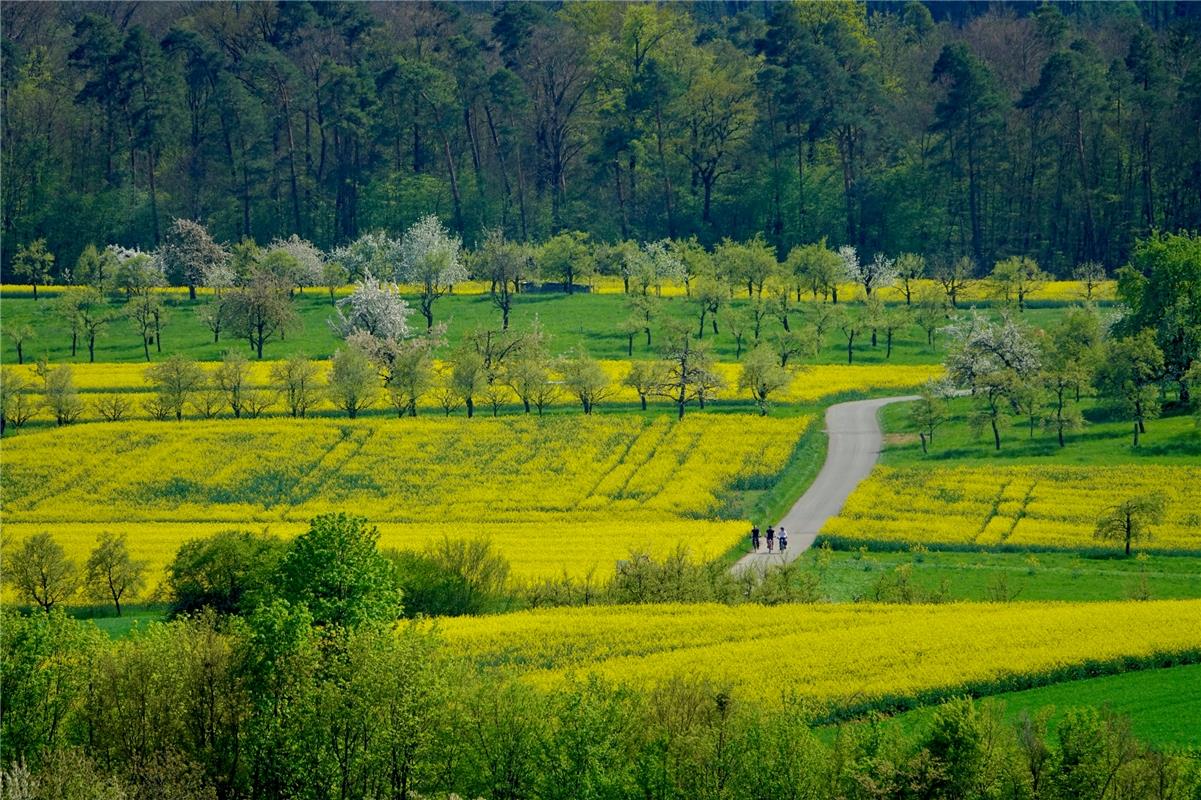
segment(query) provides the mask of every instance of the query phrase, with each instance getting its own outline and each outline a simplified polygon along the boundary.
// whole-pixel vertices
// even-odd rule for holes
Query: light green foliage
[[[370,621],[386,622],[398,618],[402,610],[400,589],[397,585],[392,563],[377,550],[378,530],[368,525],[365,519],[341,514],[318,516],[311,521],[309,530],[292,541],[279,564],[276,582],[278,595],[292,604],[303,604],[308,608],[315,624],[351,628]]]

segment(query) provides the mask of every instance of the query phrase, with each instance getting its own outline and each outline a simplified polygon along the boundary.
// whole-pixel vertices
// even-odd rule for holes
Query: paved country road
[[[826,459],[816,479],[780,522],[788,530],[789,546],[784,557],[777,553],[767,554],[765,542],[761,542],[761,552],[747,554],[734,565],[734,572],[740,572],[748,568],[762,568],[794,559],[810,547],[827,519],[838,514],[852,491],[872,471],[883,445],[883,436],[877,417],[878,410],[886,404],[914,400],[917,396],[902,396],[846,402],[830,406],[826,412],[826,427],[828,442]],[[758,520],[761,529],[766,530],[766,521]],[[749,548],[749,529],[743,546]]]

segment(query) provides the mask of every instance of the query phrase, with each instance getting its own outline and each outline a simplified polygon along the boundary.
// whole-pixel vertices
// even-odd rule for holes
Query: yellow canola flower
[[[419,548],[442,537],[491,537],[519,577],[610,573],[615,561],[640,548],[659,555],[682,543],[697,557],[716,557],[736,544],[750,524],[726,517],[726,497],[733,489],[767,486],[787,462],[810,421],[727,414],[692,414],[679,421],[667,414],[649,417],[631,415],[475,418],[244,420],[103,423],[24,432],[4,442],[4,480],[0,488],[5,550],[32,533],[48,530],[78,563],[86,559],[100,531],[128,532],[131,552],[161,570],[184,540],[230,528],[265,529],[291,536],[316,514],[341,511],[362,515],[380,526],[383,547]]]
[[[1152,526],[1153,538],[1136,544],[1137,549],[1201,551],[1201,529],[1197,510],[1201,508],[1201,466],[1130,464],[1107,466],[1045,465],[961,467],[879,467],[852,493],[839,516],[826,522],[822,534],[857,541],[989,548],[1001,546],[1027,548],[1074,549],[1111,549],[1119,545],[1093,538],[1097,518],[1107,506],[1127,497],[1161,492],[1167,499],[1164,521]]]
[[[832,711],[972,691],[985,693],[1058,678],[1080,667],[1169,658],[1193,661],[1201,657],[1201,600],[1148,602],[961,604],[926,606],[892,605],[744,606],[674,604],[556,609],[491,616],[440,620],[437,625],[454,653],[482,667],[512,669],[537,686],[552,690],[571,675],[595,674],[610,681],[645,688],[676,676],[697,676],[728,687],[736,696],[749,700],[780,699],[789,692]]]

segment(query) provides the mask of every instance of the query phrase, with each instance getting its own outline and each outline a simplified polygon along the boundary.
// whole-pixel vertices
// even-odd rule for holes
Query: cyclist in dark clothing
[[[758,552],[760,547],[760,531],[756,524],[751,529],[751,540],[753,552]]]
[[[766,539],[767,549],[770,554],[773,550],[773,547],[775,536],[774,526],[769,525],[766,531]]]

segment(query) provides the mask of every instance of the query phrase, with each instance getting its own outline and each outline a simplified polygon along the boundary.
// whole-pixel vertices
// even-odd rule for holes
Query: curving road
[[[883,444],[883,436],[877,417],[878,410],[886,404],[915,400],[917,396],[902,396],[846,402],[830,406],[826,412],[826,427],[828,442],[826,459],[817,477],[780,522],[788,530],[789,546],[785,555],[767,553],[763,541],[760,553],[749,553],[737,562],[733,569],[738,572],[793,560],[810,547],[827,519],[838,514],[850,494],[871,471],[877,460]],[[750,547],[748,531],[746,546]]]

